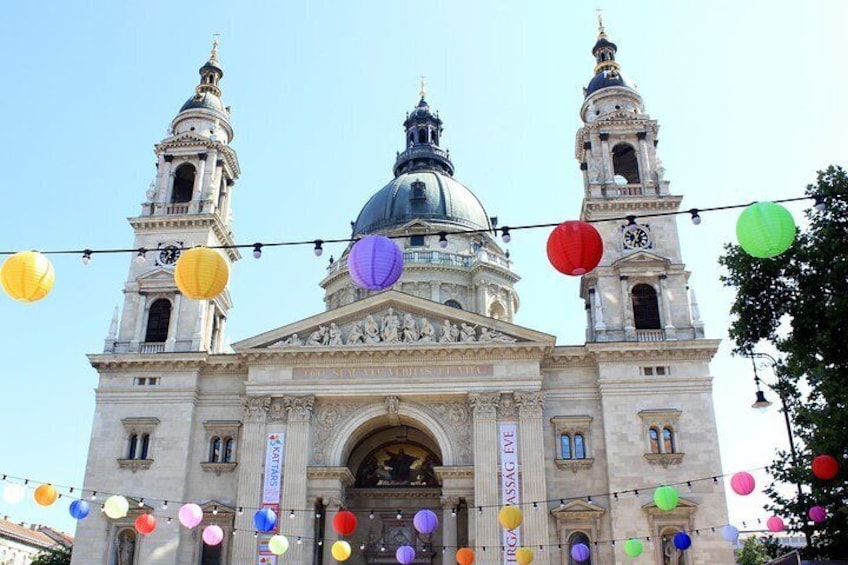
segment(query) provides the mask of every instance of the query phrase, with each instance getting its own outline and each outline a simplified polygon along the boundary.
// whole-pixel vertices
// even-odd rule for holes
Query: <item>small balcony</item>
[[[165,342],[146,342],[140,344],[139,349],[139,353],[146,354],[152,354],[161,353],[165,351]]]
[[[635,329],[636,337],[637,342],[660,342],[665,341],[665,334],[664,330],[660,329]]]

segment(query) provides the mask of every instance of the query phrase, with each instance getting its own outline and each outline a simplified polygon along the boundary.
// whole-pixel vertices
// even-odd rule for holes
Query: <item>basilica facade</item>
[[[84,488],[100,498],[114,492],[130,497],[130,514],[115,521],[98,512],[79,523],[72,565],[332,563],[333,516],[345,507],[358,517],[350,564],[396,563],[395,548],[406,544],[416,549],[413,563],[452,564],[458,547],[472,547],[480,564],[513,563],[516,546],[532,548],[539,565],[571,565],[573,546],[584,543],[590,550],[589,564],[723,565],[733,563],[732,547],[714,533],[728,522],[723,486],[720,467],[709,363],[719,344],[705,337],[680,250],[675,216],[636,217],[678,210],[682,197],[672,194],[656,151],[659,123],[645,112],[642,98],[615,60],[617,48],[601,27],[593,52],[597,64],[586,91],[574,150],[585,180],[582,219],[594,222],[604,241],[601,265],[582,277],[580,292],[587,313],[586,343],[557,346],[556,337],[516,324],[518,275],[496,237],[497,227],[473,192],[456,179],[453,159],[442,147],[443,123],[423,95],[404,121],[405,149],[396,156],[393,179],[364,203],[351,235],[388,234],[403,249],[404,275],[389,291],[369,292],[354,285],[347,268],[348,250],[327,269],[324,311],[226,346],[222,337],[231,305],[228,291],[209,301],[190,300],[179,292],[172,272],[182,250],[195,246],[233,246],[230,212],[240,171],[228,109],[222,101],[217,46],[200,70],[200,83],[174,119],[168,136],[156,145],[157,173],[138,216],[131,218],[136,247],[156,256],[143,262],[131,261],[120,316],[116,315],[102,352],[89,357],[100,376]],[[252,516],[260,508],[272,508],[291,547],[279,557],[267,549],[267,534],[258,533]],[[200,528],[178,527],[177,509],[186,501],[200,504],[205,514]],[[681,500],[671,512],[658,509],[652,494],[659,485],[677,485]],[[524,517],[519,529],[506,533],[497,521],[503,504],[519,504]],[[439,527],[426,535],[413,528],[413,514],[426,508],[438,513]],[[147,537],[132,528],[136,516],[151,511],[161,525]],[[220,545],[205,545],[199,531],[213,523],[226,533]],[[625,540],[640,538],[645,552],[635,560],[624,553]],[[690,532],[693,546],[683,553],[671,541],[677,532]],[[229,264],[241,259],[237,248],[220,251]]]

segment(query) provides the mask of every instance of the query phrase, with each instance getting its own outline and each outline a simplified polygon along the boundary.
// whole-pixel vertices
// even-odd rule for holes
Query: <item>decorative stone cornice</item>
[[[323,346],[292,348],[273,348],[251,349],[238,353],[244,363],[252,365],[274,365],[282,363],[290,363],[304,366],[315,365],[371,365],[389,360],[394,362],[423,363],[432,363],[435,356],[442,362],[478,362],[490,360],[538,360],[551,349],[547,344],[520,342],[512,344],[499,343],[491,344],[434,344],[430,346],[399,344],[393,347],[360,345],[356,346]]]
[[[355,478],[348,467],[325,467],[311,466],[307,468],[307,480],[337,480],[346,487],[352,486],[355,482]]]
[[[578,471],[587,470],[591,468],[594,462],[594,458],[586,458],[582,459],[555,459],[556,466],[560,469],[571,470],[575,475]]]
[[[285,407],[288,413],[288,418],[290,422],[307,422],[311,419],[315,396],[304,396],[300,397],[284,397]]]
[[[439,501],[440,505],[443,509],[454,510],[454,513],[457,508],[460,502],[460,498],[455,496],[442,496]]]
[[[232,473],[237,466],[237,462],[219,463],[221,462],[202,462],[201,466],[205,472],[213,473],[217,476],[219,476],[223,473]]]
[[[514,393],[515,402],[518,407],[519,415],[520,419],[531,418],[541,418],[544,408],[546,392],[522,392],[518,391]]]
[[[659,465],[666,469],[671,465],[679,465],[682,461],[685,454],[676,452],[674,453],[648,453],[644,454],[645,459],[652,465]]]
[[[201,213],[199,214],[186,214],[139,216],[133,217],[128,220],[135,231],[139,233],[152,232],[158,232],[164,230],[174,230],[187,231],[201,229],[211,229],[223,246],[229,246],[236,245],[231,232],[218,213]],[[235,247],[226,247],[225,251],[232,261],[237,261],[242,257]]]
[[[396,489],[388,488],[361,488],[355,490],[356,499],[371,500],[375,499],[388,500],[396,500],[398,496]],[[413,489],[407,489],[403,491],[403,497],[409,499],[439,499],[441,494],[441,488],[433,488],[417,487]],[[351,496],[352,492],[347,495]]]
[[[151,459],[118,459],[117,461],[120,468],[123,469],[128,469],[135,473],[139,470],[147,470],[152,464],[155,461]]]
[[[248,397],[245,402],[244,407],[244,419],[249,422],[265,422],[272,400],[270,396],[260,396],[258,397]]]
[[[493,392],[491,393],[470,393],[468,399],[475,419],[480,418],[489,418],[494,419],[497,415],[497,409],[500,403],[500,393]]]
[[[443,483],[447,479],[473,479],[474,475],[474,466],[452,466],[450,467],[438,466],[434,468],[434,472],[439,481]]]

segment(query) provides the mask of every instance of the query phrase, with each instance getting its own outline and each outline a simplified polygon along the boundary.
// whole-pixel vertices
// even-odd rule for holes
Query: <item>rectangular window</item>
[[[666,369],[666,367],[664,367],[660,366],[655,368],[656,375],[661,376],[663,376],[667,374]]]
[[[410,238],[410,247],[423,247],[425,244],[425,235],[411,235]]]
[[[644,376],[653,376],[654,372],[654,371],[653,367],[644,367],[642,368]]]

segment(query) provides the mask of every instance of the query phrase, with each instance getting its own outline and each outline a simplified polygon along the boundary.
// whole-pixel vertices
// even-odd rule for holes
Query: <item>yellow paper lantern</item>
[[[522,547],[515,550],[515,557],[517,562],[521,565],[529,565],[533,561],[534,557],[534,551],[530,548]]]
[[[54,269],[50,261],[40,253],[32,251],[26,251],[14,254],[5,261],[0,269],[0,281],[5,292],[12,298],[26,302],[34,302],[45,297],[53,287],[55,279]]]
[[[508,505],[501,508],[498,515],[498,519],[503,528],[507,530],[513,530],[520,526],[523,517],[522,512],[519,507],[512,505]]]
[[[331,549],[331,554],[335,560],[341,562],[346,560],[350,557],[351,553],[351,548],[350,544],[346,541],[342,540],[338,540],[333,543]]]
[[[186,296],[193,299],[210,299],[215,297],[223,291],[228,281],[229,269],[227,262],[219,251],[203,247],[196,247],[182,253],[175,266],[174,275],[176,284],[182,293]]]
[[[34,498],[37,503],[42,506],[50,506],[56,501],[58,494],[55,488],[49,484],[43,484],[36,488],[34,494]]]

